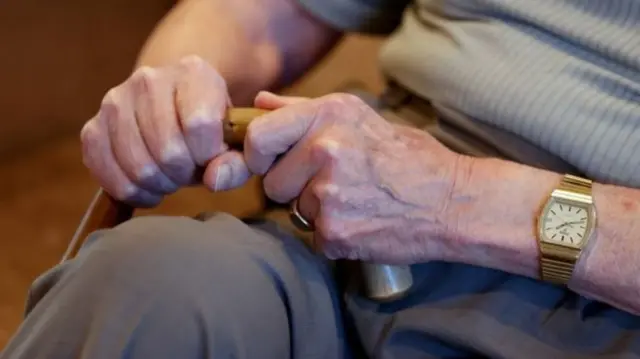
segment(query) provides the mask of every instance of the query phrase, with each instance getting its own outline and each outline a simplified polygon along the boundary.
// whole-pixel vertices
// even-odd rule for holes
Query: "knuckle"
[[[172,141],[159,150],[159,159],[156,163],[169,178],[176,184],[181,186],[191,183],[196,172],[195,164],[190,156],[188,148],[182,143]]]
[[[278,181],[276,180],[275,176],[268,174],[263,181],[263,188],[266,196],[274,201],[278,203],[282,203],[286,202],[286,200],[279,190],[277,185]]]
[[[328,190],[327,185],[318,184],[310,186],[310,190],[313,197],[315,198],[321,203],[325,201],[329,194]]]
[[[109,90],[104,97],[102,101],[100,109],[99,118],[105,121],[109,122],[117,119],[121,117],[124,112],[122,106],[121,102],[120,88],[116,87]]]
[[[339,107],[359,107],[365,105],[362,99],[355,95],[347,93],[337,93],[335,94],[331,94],[329,100],[330,103],[334,104]]]
[[[156,177],[161,173],[157,165],[153,164],[135,164],[133,172],[135,181],[141,183],[147,181]]]
[[[340,93],[336,95],[341,103],[352,105],[362,105],[364,104],[363,100],[359,97],[353,94],[347,93]]]
[[[95,170],[94,157],[92,151],[88,148],[84,147],[86,148],[82,151],[82,162],[85,167],[89,170],[92,175],[97,177],[97,174]]]
[[[316,228],[319,234],[325,242],[333,244],[340,244],[345,243],[347,238],[343,232],[335,224],[326,220],[321,220],[316,224]]]
[[[181,166],[185,164],[190,158],[188,149],[185,144],[181,141],[169,141],[161,150],[160,158],[159,162],[161,166],[167,167],[176,166]]]
[[[157,70],[149,66],[142,66],[137,69],[134,72],[131,77],[134,81],[144,81],[142,82],[150,81],[157,77]]]
[[[193,70],[198,71],[203,69],[209,64],[203,58],[197,55],[188,55],[181,58],[180,63],[181,66],[188,70]]]
[[[249,148],[252,151],[259,155],[264,155],[264,147],[261,142],[261,139],[259,125],[257,122],[252,122],[248,127],[246,131],[245,138],[245,147]]]
[[[335,140],[329,138],[325,138],[314,141],[311,146],[310,151],[312,159],[316,161],[324,161],[328,159],[337,159],[339,156],[340,144]]]
[[[361,253],[357,251],[353,250],[346,250],[346,252],[342,257],[349,260],[353,260],[364,259]]]
[[[196,55],[188,55],[190,56],[183,57],[180,61],[180,65],[183,70],[184,71],[189,74],[195,74],[204,75],[208,78],[213,78],[217,82],[221,84],[226,84],[223,77],[205,60],[201,57]]]
[[[344,257],[340,248],[336,248],[331,246],[326,246],[324,249],[325,256],[329,259],[331,260],[335,260],[340,259]]]
[[[323,242],[331,242],[333,237],[333,234],[325,218],[321,216],[321,217],[316,220],[315,226],[316,234],[321,238]]]
[[[361,112],[369,106],[362,100],[362,99],[355,95],[346,93],[338,93],[329,95],[322,109],[324,117],[329,118],[352,119],[356,119]]]
[[[332,233],[334,242],[339,243],[344,246],[349,247],[350,237],[349,233],[344,229],[344,226],[336,226],[331,233]]]
[[[255,151],[256,144],[258,143],[258,130],[257,132],[255,123],[252,123],[247,127],[245,137],[246,144],[250,145]]]
[[[145,91],[149,91],[152,89],[158,78],[158,70],[147,66],[144,66],[137,69],[131,77],[132,82],[136,84],[141,90]]]
[[[135,164],[132,175],[135,183],[148,190],[150,189],[159,194],[169,194],[178,190],[179,186],[163,175],[156,163],[149,163],[147,164]]]
[[[334,206],[343,202],[342,198],[343,196],[339,188],[335,183],[326,182],[325,183],[313,185],[309,187],[310,192],[313,197],[321,206]]]
[[[107,92],[103,98],[101,103],[101,107],[117,107],[119,102],[119,87],[115,87],[113,88],[112,88]]]
[[[130,99],[132,104],[138,108],[140,99],[146,104],[146,111],[143,112],[143,116],[148,116],[152,119],[156,119],[162,117],[166,113],[162,110],[163,106],[159,102],[162,97],[160,94],[167,90],[165,87],[170,86],[169,82],[161,80],[160,75],[160,70],[145,66],[137,69],[135,74],[132,76],[133,86],[132,90],[133,98]],[[123,110],[121,105],[121,111]]]
[[[328,144],[326,140],[317,140],[312,143],[310,147],[310,151],[313,158],[321,158],[327,155],[330,151]]]
[[[85,144],[90,144],[94,142],[97,137],[98,133],[96,126],[95,120],[92,119],[85,123],[80,132],[80,138],[82,143]]]
[[[133,197],[138,191],[137,187],[134,184],[130,183],[127,183],[123,184],[117,185],[112,195],[117,199],[122,201],[127,200]]]

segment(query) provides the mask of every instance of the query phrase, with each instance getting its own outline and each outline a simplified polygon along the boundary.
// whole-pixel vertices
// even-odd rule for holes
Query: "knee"
[[[187,259],[195,260],[205,254],[210,260],[224,253],[228,255],[233,252],[237,252],[239,248],[234,238],[245,231],[245,225],[233,217],[224,215],[223,221],[219,220],[213,225],[207,225],[200,221],[185,217],[148,216],[135,218],[115,228],[99,233],[97,237],[89,247],[88,254],[93,257],[109,258],[105,262],[118,267],[129,267],[134,263],[137,267],[140,263],[167,264],[179,262],[183,263]]]
[[[196,293],[205,285],[222,285],[237,282],[238,277],[242,275],[244,281],[250,281],[263,276],[263,269],[260,264],[260,256],[274,256],[274,245],[240,221],[230,216],[221,215],[205,223],[185,217],[139,217],[115,228],[101,233],[78,259],[77,268],[79,274],[100,286],[102,290],[122,289],[151,291],[158,295],[192,291]]]

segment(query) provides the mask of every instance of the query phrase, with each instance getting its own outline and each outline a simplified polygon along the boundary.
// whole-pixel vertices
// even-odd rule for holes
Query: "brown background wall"
[[[129,72],[138,49],[149,31],[170,6],[172,2],[167,0],[141,0],[133,1],[121,0],[99,1],[62,0],[54,1],[32,0],[2,0],[0,4],[0,156],[10,149],[37,144],[40,140],[78,129],[79,124],[92,115],[105,89],[122,80]]]

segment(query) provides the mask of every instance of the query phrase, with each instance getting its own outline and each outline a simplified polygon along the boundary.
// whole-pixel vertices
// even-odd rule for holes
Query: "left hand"
[[[256,120],[249,126],[245,146],[245,158],[248,168],[255,174],[265,174],[264,185],[267,196],[278,202],[288,202],[299,196],[299,210],[315,227],[315,242],[330,259],[345,258],[395,264],[407,264],[446,257],[452,246],[447,241],[455,216],[451,216],[448,209],[452,195],[468,173],[463,167],[463,157],[447,149],[427,133],[417,129],[392,124],[384,119],[357,97],[344,94],[335,94],[311,100],[293,99],[263,93],[256,99],[256,105],[265,108],[280,108]],[[286,154],[276,162],[276,156]]]

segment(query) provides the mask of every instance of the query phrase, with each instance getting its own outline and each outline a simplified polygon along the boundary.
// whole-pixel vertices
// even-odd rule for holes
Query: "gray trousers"
[[[585,299],[561,288],[493,270],[464,265],[435,262],[412,266],[416,285],[407,297],[392,303],[378,304],[360,296],[356,292],[338,290],[331,267],[299,241],[270,222],[247,224],[223,213],[203,221],[179,217],[145,217],[134,219],[113,229],[94,233],[76,258],[49,271],[33,284],[25,320],[0,357],[4,359],[233,358],[239,359],[252,358],[349,358],[358,356],[357,348],[362,347],[367,357],[396,359],[489,357],[496,358],[640,358],[640,319],[606,305]]]

